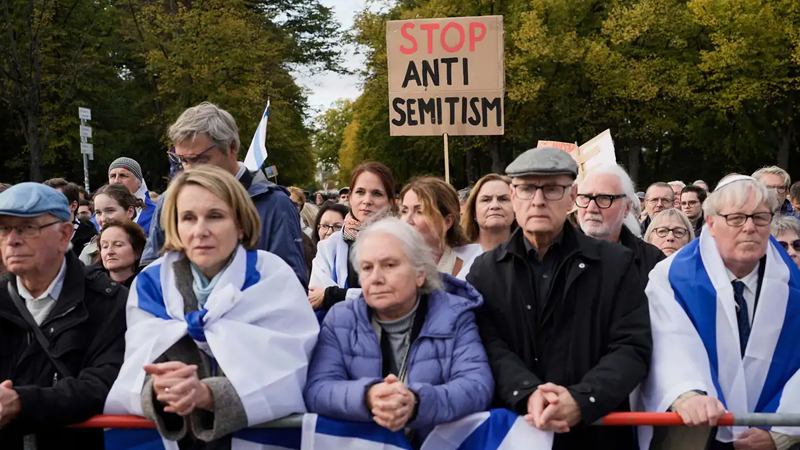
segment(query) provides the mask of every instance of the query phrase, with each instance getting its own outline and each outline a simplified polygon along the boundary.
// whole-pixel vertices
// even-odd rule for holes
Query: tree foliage
[[[55,0],[0,0],[6,26],[0,35],[0,97],[5,107],[1,111],[0,134],[7,138],[0,179],[11,182],[60,176],[76,181],[83,180],[78,129],[77,106],[91,107],[95,161],[90,163],[93,188],[105,182],[107,164],[120,155],[138,159],[152,189],[164,189],[168,170],[166,130],[184,109],[203,101],[211,101],[232,113],[239,127],[242,159],[269,98],[271,103],[267,142],[269,156],[266,165],[278,165],[282,183],[310,183],[315,170],[305,94],[292,77],[291,70],[300,67],[313,71],[342,70],[338,44],[341,34],[330,10],[317,1],[205,0],[123,0],[119,1]]]
[[[347,128],[355,137],[340,146],[340,163],[344,172],[363,159],[377,159],[390,165],[401,182],[418,173],[443,174],[442,140],[438,137],[389,137],[385,36],[386,20],[499,14],[504,16],[506,74],[505,135],[501,137],[450,137],[452,183],[460,187],[491,171],[502,172],[513,157],[544,139],[582,143],[609,127],[613,131],[618,161],[627,166],[640,185],[659,180],[706,178],[712,182],[730,171],[750,172],[763,165],[775,164],[800,170],[798,151],[800,44],[800,12],[796,0],[595,0],[579,2],[568,0],[405,0],[378,14],[365,9],[357,18],[352,34],[367,58],[363,71],[364,91],[353,105],[353,121]]]

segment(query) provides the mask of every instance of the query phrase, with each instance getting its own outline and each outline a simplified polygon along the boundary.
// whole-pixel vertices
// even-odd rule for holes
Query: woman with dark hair
[[[136,217],[136,209],[144,207],[144,203],[128,190],[124,185],[116,184],[112,185],[104,185],[95,192],[93,197],[95,212],[95,217],[102,230],[108,221],[116,221],[121,222],[127,220],[133,221]],[[84,248],[80,256],[80,260],[87,266],[93,264],[96,256],[99,252],[98,241],[98,235],[93,238]]]
[[[112,280],[129,288],[138,271],[139,263],[147,238],[139,225],[129,220],[123,222],[113,221],[106,221],[98,237],[99,252],[95,257],[95,264],[88,269],[92,271],[101,271],[106,273]]]
[[[327,201],[321,207],[314,221],[312,232],[312,239],[316,245],[325,240],[331,237],[334,233],[342,230],[345,219],[350,211],[348,207],[343,204],[335,203],[331,201]]]
[[[358,277],[350,262],[350,247],[356,239],[365,222],[381,216],[387,211],[396,212],[396,206],[393,201],[395,183],[391,170],[383,164],[376,162],[369,162],[359,165],[352,173],[350,187],[350,201],[351,211],[345,218],[342,231],[333,233],[329,238],[319,243],[317,255],[314,260],[309,287],[308,299],[314,309],[328,309],[334,304],[345,300],[349,289],[360,288]]]
[[[496,174],[488,174],[478,181],[469,196],[461,220],[461,224],[470,242],[480,244],[481,253],[489,251],[508,240],[512,231],[516,226],[515,218],[511,200],[511,179],[505,176]]]

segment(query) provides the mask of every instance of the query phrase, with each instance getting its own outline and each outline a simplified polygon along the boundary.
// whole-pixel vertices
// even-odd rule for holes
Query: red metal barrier
[[[682,426],[683,422],[677,413],[612,413],[606,416],[595,425],[610,426]],[[126,429],[137,428],[155,428],[155,424],[144,418],[136,416],[112,415],[105,415],[103,416],[96,416],[85,422],[73,426],[81,428],[122,428]],[[720,420],[719,424],[725,426],[729,426],[734,424],[734,418],[732,414],[728,413]]]

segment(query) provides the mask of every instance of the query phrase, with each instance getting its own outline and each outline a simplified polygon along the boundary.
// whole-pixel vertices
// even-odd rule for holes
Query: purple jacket
[[[488,410],[494,390],[494,383],[486,354],[480,339],[472,310],[484,303],[481,296],[469,283],[444,274],[445,290],[431,293],[427,298],[427,314],[419,336],[411,345],[408,366],[408,388],[419,397],[418,416],[406,426],[417,430],[424,436],[436,425],[454,421],[473,413]],[[350,300],[334,305],[325,317],[316,347],[311,360],[305,392],[305,402],[310,412],[340,420],[359,421],[372,421],[372,415],[365,405],[365,394],[372,385],[382,382],[382,357],[378,338],[371,326],[366,303],[362,294],[358,299]]]

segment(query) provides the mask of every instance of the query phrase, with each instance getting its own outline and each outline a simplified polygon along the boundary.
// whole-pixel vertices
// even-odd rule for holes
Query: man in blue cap
[[[84,267],[69,248],[73,228],[66,196],[54,189],[39,183],[20,183],[0,194],[0,252],[8,272],[0,281],[0,441],[3,449],[36,448],[40,450],[73,448],[78,449],[103,449],[103,430],[79,430],[66,427],[102,413],[106,396],[117,375],[124,357],[125,309],[127,290],[102,274],[87,275]]]

